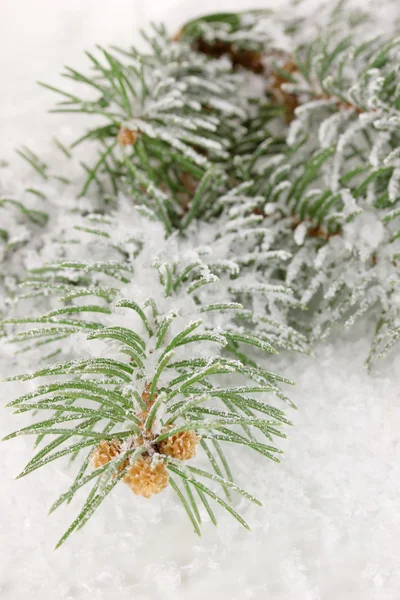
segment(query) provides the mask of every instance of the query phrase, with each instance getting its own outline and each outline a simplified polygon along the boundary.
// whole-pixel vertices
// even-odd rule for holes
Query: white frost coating
[[[376,168],[380,165],[383,151],[390,137],[389,133],[384,132],[378,135],[369,155],[369,161],[372,166]]]
[[[384,240],[385,232],[384,226],[378,218],[371,213],[364,212],[353,222],[348,223],[345,227],[343,236],[344,238],[345,247],[349,250],[358,252],[361,260],[365,262]]]
[[[331,106],[336,103],[335,99],[324,99],[320,100],[315,100],[307,102],[295,108],[295,113],[297,117],[302,117],[305,113],[312,112],[319,109],[319,108],[323,108]]]
[[[332,250],[329,245],[325,245],[327,246],[322,247],[317,253],[314,263],[314,267],[317,269],[322,269],[327,258],[328,258],[329,254]]]
[[[342,189],[341,192],[341,196],[344,204],[343,211],[343,216],[346,218],[357,213],[362,212],[362,209],[360,209],[354,197],[349,189]]]
[[[274,203],[266,203],[264,206],[264,213],[267,215],[271,215],[275,212],[276,208],[276,204]]]
[[[293,146],[296,142],[303,130],[303,125],[301,121],[302,120],[296,119],[291,123],[287,137],[287,142],[289,146]]]
[[[384,163],[385,166],[399,166],[400,168],[400,147],[396,148],[385,158]]]
[[[318,135],[320,143],[322,148],[327,148],[331,146],[336,140],[338,133],[338,129],[341,124],[346,120],[348,113],[339,112],[335,113],[324,120],[320,125]]]
[[[296,244],[300,246],[303,245],[307,231],[307,226],[305,222],[299,224],[296,228],[294,232],[294,240]]]
[[[400,196],[400,168],[398,167],[398,168],[394,169],[393,173],[390,179],[388,189],[389,199],[392,203],[398,200]]]

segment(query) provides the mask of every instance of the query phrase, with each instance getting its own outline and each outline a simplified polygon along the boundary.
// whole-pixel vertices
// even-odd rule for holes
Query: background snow
[[[315,348],[316,359],[281,355],[273,366],[299,383],[291,396],[301,409],[290,417],[296,422],[281,465],[257,463],[253,456],[240,457],[236,461],[238,480],[257,492],[265,508],[238,504],[254,532],[241,530],[229,515],[220,512],[218,530],[207,523],[201,540],[196,538],[170,490],[150,501],[133,497],[124,485],[105,501],[94,518],[60,550],[54,554],[52,547],[78,510],[80,499],[48,518],[46,514],[51,503],[72,481],[72,471],[51,466],[16,482],[12,480],[31,456],[31,440],[27,437],[2,445],[1,477],[0,568],[0,599],[13,600],[25,598],[65,600],[104,599],[133,600],[218,598],[230,600],[398,600],[400,593],[399,544],[400,532],[400,512],[397,504],[400,490],[400,356],[394,355],[369,377],[362,367],[369,344],[367,323],[347,335]],[[14,147],[24,143],[49,154],[49,138],[53,135],[69,135],[69,117],[45,115],[55,97],[34,84],[38,78],[58,85],[58,73],[65,62],[74,66],[87,65],[82,52],[97,43],[125,45],[137,40],[138,29],[152,19],[165,21],[173,30],[187,18],[208,10],[229,10],[249,7],[248,0],[225,0],[198,2],[191,0],[154,0],[150,4],[137,0],[68,0],[2,0],[0,8],[0,44],[2,67],[0,130],[0,159],[12,160],[15,180],[28,177],[25,165],[13,156]],[[16,418],[3,409],[0,422],[2,436],[16,428]],[[302,9],[312,15],[319,0],[309,0]],[[387,3],[384,11],[377,9],[377,20],[391,19]],[[4,348],[0,350],[1,372],[8,367]],[[252,1],[250,6],[266,6],[266,1]]]

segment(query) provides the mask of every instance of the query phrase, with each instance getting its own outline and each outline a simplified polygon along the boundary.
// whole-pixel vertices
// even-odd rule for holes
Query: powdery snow
[[[252,534],[242,530],[225,511],[218,511],[219,529],[206,522],[201,541],[192,532],[190,524],[170,490],[149,500],[134,497],[126,486],[121,486],[107,499],[87,525],[56,553],[51,549],[83,501],[82,495],[70,506],[47,518],[47,510],[54,499],[73,482],[73,471],[52,465],[18,481],[11,480],[30,458],[31,446],[28,438],[19,438],[3,446],[2,477],[2,523],[1,598],[11,599],[28,597],[37,599],[100,600],[116,596],[121,600],[224,598],[228,600],[250,599],[303,600],[397,600],[400,587],[400,574],[398,566],[399,513],[398,509],[400,445],[399,357],[372,378],[366,375],[361,361],[367,342],[347,340],[316,347],[316,362],[312,358],[280,359],[276,371],[289,373],[300,385],[290,394],[302,410],[290,415],[295,424],[281,465],[256,461],[252,455],[235,459],[238,480],[263,501],[264,509],[240,502],[238,507],[252,527]],[[16,428],[15,417],[4,412],[1,427],[5,433]]]
[[[290,394],[300,409],[288,415],[295,423],[281,465],[256,460],[250,453],[244,456],[232,449],[232,464],[236,465],[237,481],[262,499],[263,509],[238,500],[238,508],[252,527],[251,535],[221,509],[218,529],[206,522],[201,540],[197,538],[170,489],[149,501],[134,496],[126,486],[118,486],[81,532],[75,534],[59,551],[53,552],[54,545],[76,514],[84,497],[46,517],[53,500],[73,482],[74,470],[56,463],[17,481],[13,480],[31,456],[31,437],[21,437],[2,445],[0,510],[0,598],[6,600],[29,598],[36,600],[102,600],[211,599],[242,600],[397,600],[400,595],[400,511],[397,505],[400,491],[400,358],[395,352],[369,376],[363,366],[372,334],[365,322],[350,332],[315,348],[315,358],[285,354],[274,360],[273,371],[287,375],[299,384]],[[45,111],[55,98],[35,85],[35,78],[59,84],[57,75],[63,64],[87,64],[81,52],[95,43],[125,45],[137,40],[137,30],[151,19],[164,20],[173,29],[188,17],[217,8],[222,11],[248,7],[247,0],[222,0],[202,3],[201,12],[194,0],[159,0],[147,5],[137,0],[115,0],[111,3],[75,0],[63,3],[52,0],[3,0],[0,9],[0,45],[7,62],[3,70],[0,157],[12,160],[12,169],[4,169],[4,179],[17,190],[31,176],[21,161],[13,158],[13,148],[24,142],[50,159],[49,136],[71,136],[69,116],[46,116]],[[1,436],[25,423],[4,409],[0,421]],[[6,372],[11,361],[3,344],[0,348],[1,373]],[[376,28],[389,17],[388,11],[378,11]],[[319,0],[309,0],[303,9],[311,15]],[[8,390],[14,394],[19,384],[3,388],[6,402]],[[251,2],[252,6],[267,6],[265,2]],[[24,371],[22,359],[17,371]],[[80,128],[75,118],[72,127]]]

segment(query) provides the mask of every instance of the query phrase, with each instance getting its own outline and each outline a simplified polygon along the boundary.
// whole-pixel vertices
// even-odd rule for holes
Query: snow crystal
[[[296,228],[294,232],[294,240],[296,244],[300,246],[303,245],[307,231],[307,226],[305,222],[299,224]]]

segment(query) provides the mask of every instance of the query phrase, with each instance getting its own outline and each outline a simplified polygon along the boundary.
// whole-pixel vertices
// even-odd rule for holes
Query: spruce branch
[[[91,487],[84,505],[58,545],[84,525],[120,480],[135,494],[148,498],[171,487],[198,535],[204,511],[216,525],[215,503],[248,528],[232,504],[236,494],[259,504],[254,497],[235,483],[229,457],[231,445],[278,462],[281,452],[275,442],[291,424],[279,403],[295,407],[283,390],[291,381],[269,369],[277,348],[308,353],[310,342],[327,337],[338,323],[347,328],[369,313],[377,325],[368,364],[390,352],[400,337],[398,299],[399,219],[399,37],[367,37],[362,14],[348,14],[354,30],[343,36],[347,14],[340,3],[320,17],[326,19],[322,37],[294,18],[261,11],[208,15],[186,24],[172,40],[163,27],[155,27],[147,38],[147,51],[99,48],[87,56],[93,69],[88,75],[67,67],[64,74],[73,87],[66,91],[42,84],[63,97],[55,112],[83,113],[101,120],[84,131],[70,148],[55,138],[56,149],[70,162],[74,147],[90,141],[98,154],[86,170],[80,196],[88,196],[97,184],[96,202],[87,198],[61,210],[61,225],[48,219],[53,207],[47,193],[54,181],[69,182],[27,146],[18,151],[41,178],[37,188],[27,188],[20,201],[7,194],[0,201],[0,279],[5,299],[0,326],[9,343],[32,362],[31,372],[7,378],[8,382],[46,379],[33,390],[7,402],[17,414],[40,415],[37,420],[7,436],[33,435],[36,451],[19,477],[66,457],[80,462],[73,485],[54,502],[51,511],[71,500],[88,483]],[[22,281],[22,249],[52,225]]]
[[[126,52],[117,48],[110,51],[98,47],[98,55],[87,53],[94,72],[89,77],[67,67],[64,76],[73,80],[76,88],[83,86],[92,90],[92,99],[88,100],[45,84],[41,84],[64,97],[54,112],[84,113],[102,117],[107,124],[90,129],[72,145],[75,146],[87,140],[97,141],[102,146],[97,163],[92,167],[82,191],[83,196],[99,172],[104,169],[110,176],[113,186],[117,187],[124,178],[127,185],[143,186],[146,190],[151,184],[164,187],[166,191],[186,197],[212,164],[226,163],[234,140],[239,138],[242,132],[241,121],[246,117],[246,101],[234,101],[239,78],[232,72],[229,64],[222,61],[212,61],[193,51],[186,42],[171,41],[163,27],[155,28],[152,36],[146,36],[150,52],[141,54],[133,47]]]
[[[262,397],[267,393],[279,393],[278,382],[290,382],[259,368],[249,368],[238,360],[225,358],[221,350],[232,336],[232,332],[213,328],[207,320],[187,321],[186,327],[171,320],[171,309],[175,304],[174,296],[164,296],[164,282],[159,281],[159,299],[142,307],[135,301],[126,299],[114,301],[108,313],[112,315],[113,325],[99,324],[94,328],[80,321],[89,344],[101,338],[111,342],[107,347],[107,356],[96,356],[96,345],[90,359],[77,358],[47,366],[25,375],[10,377],[6,381],[28,380],[46,377],[46,384],[10,402],[18,413],[32,411],[38,413],[52,411],[53,416],[18,430],[5,438],[9,439],[22,435],[39,435],[45,443],[19,476],[24,476],[53,461],[85,450],[90,452],[70,490],[62,495],[52,509],[71,499],[80,488],[91,481],[93,487],[80,513],[59,543],[63,543],[71,533],[85,523],[118,482],[123,479],[135,494],[148,497],[163,490],[170,483],[191,519],[196,532],[200,533],[198,508],[192,490],[200,492],[199,497],[208,512],[212,510],[203,494],[229,511],[242,525],[247,526],[234,509],[201,480],[205,477],[226,490],[235,491],[254,501],[253,497],[232,482],[231,471],[223,450],[224,442],[245,446],[277,462],[280,450],[270,443],[275,436],[284,437],[281,426],[291,424],[281,410],[265,403]],[[206,448],[206,454],[215,473],[193,467],[188,469],[181,464],[183,460],[192,459],[199,448]],[[242,336],[235,341],[245,342],[269,351],[263,340]],[[56,310],[41,319],[40,323],[54,322],[58,315]],[[268,444],[257,439],[257,431],[268,437]],[[206,439],[217,444],[217,455],[206,443]],[[123,324],[132,322],[129,316],[132,310],[136,316],[132,328]],[[169,477],[169,472],[177,475],[183,487]],[[38,328],[37,335],[50,335],[46,328]],[[188,344],[191,348],[191,359],[186,358]],[[90,314],[95,307],[83,304]],[[88,473],[90,462],[96,470]],[[229,388],[223,381],[229,375]],[[228,480],[221,474],[227,470]],[[243,435],[237,432],[238,427],[243,429]],[[77,330],[72,325],[71,336]]]

